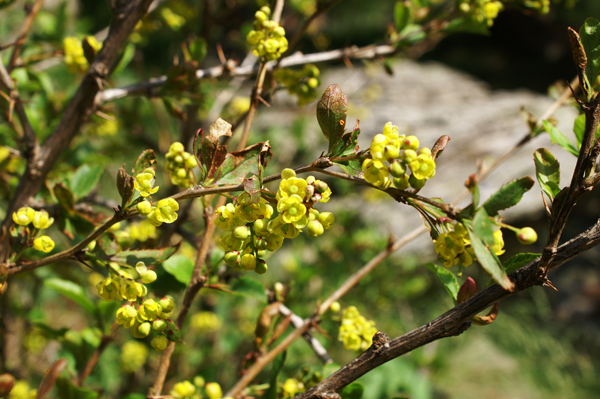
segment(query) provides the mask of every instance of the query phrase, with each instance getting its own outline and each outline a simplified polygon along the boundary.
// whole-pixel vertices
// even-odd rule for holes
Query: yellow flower
[[[307,186],[307,182],[305,179],[292,177],[292,178],[282,180],[280,183],[278,192],[277,193],[277,198],[278,200],[289,197],[293,195],[297,195],[303,200],[306,194],[305,190]]]
[[[154,321],[160,316],[162,312],[162,308],[159,303],[156,302],[152,299],[147,299],[139,306],[138,311],[137,317],[138,321],[142,322],[147,321]]]
[[[34,248],[37,250],[47,253],[51,252],[54,248],[55,244],[51,238],[45,235],[39,237],[34,240]]]
[[[502,255],[505,251],[504,248],[503,250],[504,244],[503,235],[501,230],[497,230],[493,235],[494,239],[494,244],[489,248],[498,256]]]
[[[223,394],[222,395],[222,390],[219,384],[215,382],[211,382],[206,384],[205,389],[206,395],[207,395],[209,399],[218,399],[222,398]]]
[[[109,277],[97,283],[96,287],[98,291],[99,296],[108,301],[115,299],[122,300],[120,293],[120,289],[119,282]]]
[[[162,223],[172,223],[177,220],[178,216],[176,212],[179,208],[178,202],[172,198],[168,198],[158,201],[156,208],[152,211],[155,213],[155,219]]]
[[[169,394],[177,398],[185,398],[190,397],[196,392],[196,388],[191,382],[187,381],[180,382],[175,384]]]
[[[46,211],[42,210],[40,211],[36,211],[33,218],[32,222],[35,228],[40,229],[45,229],[49,227],[53,224],[54,220],[53,218],[49,217],[49,215]]]
[[[362,169],[364,173],[364,179],[368,182],[380,188],[387,189],[391,183],[388,177],[389,173],[388,169],[381,161],[372,159],[365,159],[362,165]]]
[[[121,298],[125,299],[132,302],[137,300],[138,296],[140,298],[145,296],[147,293],[147,288],[143,285],[136,282],[132,280],[121,279],[119,286],[119,290]]]
[[[33,208],[27,207],[21,207],[17,212],[13,213],[13,221],[17,224],[24,226],[25,226],[32,222],[35,216],[35,212],[36,212]]]
[[[134,182],[134,188],[140,192],[141,197],[147,197],[157,192],[159,188],[158,186],[153,189],[155,174],[154,169],[148,168],[145,171],[137,175]]]
[[[435,162],[432,157],[422,154],[424,155],[418,155],[416,160],[409,163],[410,168],[414,177],[420,180],[426,180],[431,178],[435,176],[435,172],[436,166]]]
[[[125,328],[131,328],[136,320],[137,312],[133,306],[129,305],[124,305],[116,311],[116,323],[123,326]]]
[[[302,198],[295,194],[288,197],[283,198],[279,201],[277,205],[277,209],[285,223],[292,223],[300,221],[302,218],[306,218],[306,207],[302,203]]]

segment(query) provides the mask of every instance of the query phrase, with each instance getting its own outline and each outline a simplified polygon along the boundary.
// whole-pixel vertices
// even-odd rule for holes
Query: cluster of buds
[[[374,321],[369,321],[365,319],[353,305],[343,310],[341,324],[339,329],[338,340],[343,342],[345,348],[350,350],[363,351],[371,346],[373,337],[377,332]]]
[[[147,219],[145,219],[138,222],[131,222],[125,229],[113,231],[121,247],[130,247],[135,241],[143,243],[149,240],[158,238],[156,227],[152,222]]]
[[[84,72],[88,69],[89,65],[88,61],[85,56],[82,41],[74,37],[66,37],[63,41],[65,63],[69,72],[73,73],[78,72]],[[87,42],[96,54],[102,47],[102,44],[97,41],[93,35],[86,37]]]
[[[32,237],[36,235],[38,231],[49,228],[53,224],[54,220],[45,210],[37,211],[29,207],[24,207],[15,212],[12,215],[13,220],[16,224],[25,228],[28,235]],[[49,236],[43,235],[34,239],[33,243],[34,249],[47,253],[51,252],[54,248],[55,244]],[[33,224],[34,229],[30,230],[27,226]]]
[[[176,221],[178,217],[177,212],[179,209],[179,205],[177,201],[172,198],[166,198],[158,201],[156,206],[152,206],[149,200],[144,200],[137,205],[137,209],[141,215],[147,216],[147,220],[153,225],[157,227],[164,223],[172,223]]]
[[[169,147],[169,152],[165,155],[166,161],[166,169],[169,171],[171,180],[173,184],[179,187],[186,188],[193,186],[195,183],[195,178],[192,170],[197,166],[197,161],[193,155],[185,151],[183,144],[179,142],[175,142]]]
[[[459,7],[460,11],[473,20],[479,23],[486,23],[488,27],[493,25],[494,19],[498,16],[499,12],[503,10],[504,6],[500,1],[496,0],[459,0]],[[540,13],[545,13],[541,7],[540,9]],[[542,0],[547,2],[549,0]]]
[[[425,147],[419,148],[419,140],[414,136],[399,135],[398,127],[389,122],[384,126],[383,133],[375,135],[371,143],[370,152],[371,158],[365,159],[362,165],[365,180],[370,183],[382,189],[387,189],[392,185],[401,190],[411,187],[417,190],[422,188],[427,180],[435,176],[436,166],[431,150]],[[385,161],[389,162],[389,166],[384,165]]]
[[[215,382],[205,383],[204,377],[196,376],[193,383],[187,380],[175,384],[170,392],[170,395],[175,398],[184,399],[200,399],[204,397],[211,399],[221,399],[223,395],[221,386]],[[201,394],[202,389],[204,390],[205,396]]]
[[[293,70],[289,68],[281,68],[276,70],[274,74],[275,79],[282,85],[286,87],[289,94],[297,96],[299,105],[302,106],[312,101],[318,95],[316,90],[320,83],[319,75],[320,71],[314,64],[306,64],[302,70]]]
[[[121,367],[123,371],[131,373],[135,373],[143,367],[147,359],[148,355],[148,351],[147,346],[140,342],[134,341],[128,341],[121,347],[120,361]]]
[[[280,248],[285,238],[293,239],[299,235],[303,228],[307,228],[307,235],[312,238],[316,238],[332,227],[335,220],[334,215],[330,212],[320,212],[313,207],[317,202],[329,202],[331,191],[327,184],[310,176],[306,179],[298,178],[292,169],[285,169],[282,173],[282,179],[276,196],[278,216],[272,219],[274,212],[273,207],[262,198],[254,203],[248,193],[243,193],[231,203],[217,209],[215,223],[219,227],[226,230],[221,236],[221,244],[226,252],[224,262],[230,266],[248,270],[253,270],[259,274],[265,273],[267,269],[266,262],[262,259],[267,251],[274,251]]]
[[[151,299],[144,299],[148,292],[147,288],[144,284],[152,283],[157,277],[156,272],[149,270],[143,262],[138,262],[134,270],[122,271],[118,272],[112,268],[108,268],[111,275],[97,284],[98,295],[107,301],[116,300],[130,302],[120,307],[116,312],[116,323],[130,330],[134,338],[146,338],[153,329],[158,334],[151,340],[151,344],[157,351],[163,351],[168,345],[170,341],[178,341],[180,337],[180,332],[174,323],[170,320],[175,306],[173,298],[169,296],[164,297],[158,302]],[[141,279],[142,283],[136,282],[137,278]]]
[[[269,19],[272,10],[267,6],[263,6],[260,10],[255,13],[255,20],[253,26],[254,29],[249,32],[246,38],[247,42],[252,48],[253,53],[257,56],[264,57],[268,60],[276,60],[288,49],[288,42],[285,36],[285,29],[276,22]]]

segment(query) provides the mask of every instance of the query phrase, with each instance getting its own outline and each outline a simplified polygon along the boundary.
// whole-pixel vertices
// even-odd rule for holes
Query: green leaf
[[[194,262],[184,255],[176,254],[164,262],[162,265],[165,271],[174,276],[176,280],[186,285],[188,285],[191,280],[192,275],[194,268]]]
[[[574,124],[573,130],[576,137],[577,147],[577,149],[580,149],[584,134],[585,130],[585,114],[581,114],[575,119]]]
[[[135,54],[135,47],[136,47],[134,43],[129,43],[126,47],[115,69],[110,75],[114,76],[123,71],[132,60]]]
[[[138,174],[143,173],[145,169],[150,168],[156,171],[157,163],[156,156],[153,150],[149,149],[145,149],[140,155],[137,160],[133,170],[132,170],[134,179]]]
[[[361,157],[359,158],[353,159],[336,162],[332,162],[336,165],[344,172],[349,175],[356,177],[360,177],[362,173],[362,164],[365,157]]]
[[[444,285],[445,288],[455,302],[456,302],[458,292],[460,288],[459,284],[454,274],[449,270],[443,267],[437,265],[431,262],[424,265],[435,274]]]
[[[477,210],[475,214],[472,222],[472,226],[473,230],[478,237],[480,237],[485,244],[490,246],[494,244],[494,236],[493,223],[487,213],[485,207],[482,207]]]
[[[548,121],[544,119],[543,124],[544,128],[550,135],[552,142],[559,145],[564,149],[577,157],[579,155],[579,151],[575,147],[557,128]]]
[[[397,1],[395,7],[394,11],[395,27],[397,32],[399,33],[412,21],[411,8],[405,5],[403,1]]]
[[[534,159],[536,170],[536,176],[539,184],[544,193],[553,201],[560,191],[560,167],[559,163],[553,155],[548,150],[541,148],[534,152]]]
[[[56,382],[57,393],[58,393],[57,397],[60,399],[95,399],[99,396],[98,392],[85,388],[77,387],[72,384],[70,378],[64,377],[59,377]]]
[[[52,339],[57,339],[62,337],[70,330],[67,328],[54,329],[45,323],[41,321],[32,321],[31,324],[42,331],[45,337]]]
[[[526,176],[512,181],[503,186],[488,199],[483,205],[489,216],[496,216],[500,210],[506,209],[516,205],[521,200],[523,195],[533,187],[534,182],[530,177]]]
[[[283,351],[280,355],[275,358],[272,364],[270,377],[269,382],[269,388],[265,392],[262,399],[277,399],[277,384],[279,375],[283,369],[286,359],[287,355],[287,351]]]
[[[203,61],[207,54],[207,43],[203,38],[199,37],[193,40],[189,45],[189,49],[190,55],[194,61],[196,61],[199,65]]]
[[[260,188],[261,188],[261,184],[259,180],[256,176],[250,176],[252,178],[243,180],[244,191],[250,196],[250,203],[258,203],[261,197],[261,193]]]
[[[462,32],[485,35],[489,35],[489,29],[485,20],[479,21],[473,19],[469,17],[461,17],[452,19],[449,23],[442,31],[449,33]]]
[[[84,288],[74,282],[57,278],[45,279],[44,284],[46,287],[56,291],[77,303],[85,309],[90,314],[94,315],[96,310],[96,304],[86,295]]]
[[[345,132],[346,119],[348,107],[348,99],[343,93],[341,89],[336,83],[327,88],[317,106],[317,119],[321,129],[329,143],[328,154],[331,154],[338,144]]]
[[[143,261],[148,266],[164,262],[172,256],[179,248],[181,241],[179,243],[173,246],[161,248],[151,249],[127,250],[118,252],[112,255],[108,255],[100,258],[110,261],[116,262],[121,265],[135,266],[137,262]]]
[[[363,395],[365,389],[365,385],[361,382],[355,381],[343,388],[339,393],[342,399],[361,399]]]
[[[585,73],[589,83],[593,86],[600,72],[600,21],[594,18],[587,18],[584,24],[580,29],[579,34],[581,39],[581,43],[584,47],[587,58],[587,63]]]
[[[99,182],[104,168],[100,165],[91,166],[84,164],[76,170],[74,174],[71,177],[69,184],[75,198],[77,199],[82,198],[89,194]]]
[[[335,162],[337,157],[341,158],[351,156],[357,154],[359,150],[357,140],[360,134],[359,121],[357,121],[356,125],[352,131],[344,132],[338,141],[334,145],[329,154],[331,160]]]
[[[511,273],[517,270],[535,260],[539,258],[542,255],[538,253],[521,253],[513,256],[504,263],[504,267],[507,274]]]
[[[254,175],[259,175],[266,165],[272,156],[271,147],[267,141],[252,145],[243,150],[227,154],[223,162],[215,172],[208,175],[208,179],[212,180],[211,185],[236,184],[242,184],[244,180],[249,174]]]
[[[248,297],[260,300],[262,302],[267,302],[267,297],[265,289],[262,283],[249,277],[243,276],[233,282],[230,289],[235,294],[241,296]]]
[[[499,260],[482,241],[471,229],[468,229],[472,247],[478,261],[486,272],[503,288],[508,291],[512,291],[514,288],[514,283],[508,278],[506,273]]]

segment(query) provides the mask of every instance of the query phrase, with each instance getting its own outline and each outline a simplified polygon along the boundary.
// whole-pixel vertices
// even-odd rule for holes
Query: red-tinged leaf
[[[155,170],[158,166],[156,158],[154,151],[150,149],[146,149],[141,153],[136,162],[135,166],[132,171],[134,177],[141,173],[148,168]]]
[[[491,324],[496,318],[498,314],[499,310],[499,304],[495,303],[489,313],[485,316],[475,316],[471,318],[471,320],[474,324],[482,326]]]
[[[350,133],[350,131],[344,132],[337,143],[335,143],[334,147],[329,153],[331,160],[335,162],[337,160],[334,158],[341,158],[351,156],[358,153],[359,149],[358,145],[357,140],[360,134],[359,121],[358,119],[354,128]]]
[[[327,88],[317,106],[317,120],[326,138],[329,142],[328,154],[332,154],[345,132],[346,119],[348,107],[348,98],[343,93],[341,89],[336,83]]]
[[[432,148],[432,157],[433,159],[437,159],[442,153],[450,140],[450,137],[446,135],[442,135],[436,142]]]
[[[63,359],[59,359],[54,363],[50,369],[46,371],[45,375],[39,386],[37,391],[37,395],[36,399],[44,399],[51,390],[55,384],[57,379],[62,371],[66,368],[67,364],[67,360]]]
[[[242,184],[244,180],[249,174],[256,175],[260,175],[262,171],[272,156],[271,147],[268,141],[263,143],[257,143],[243,150],[226,154],[225,158],[218,169],[211,173],[209,171],[206,182],[210,181],[211,186],[230,184]]]
[[[129,250],[121,251],[103,258],[108,261],[113,261],[121,265],[125,265],[134,266],[137,262],[142,261],[148,266],[164,262],[176,252],[181,244],[180,242],[173,246],[163,248],[151,249]]]
[[[258,203],[261,197],[261,193],[260,191],[261,185],[259,179],[255,176],[251,176],[251,178],[243,180],[244,191],[249,194],[251,203]]]
[[[124,207],[130,201],[133,196],[134,192],[134,178],[128,175],[125,169],[125,164],[119,169],[117,176],[117,187],[119,194],[122,198],[122,202],[121,206]]]
[[[107,255],[113,255],[117,252],[118,246],[114,234],[111,232],[106,232],[98,237],[96,240],[98,247]]]
[[[63,208],[69,212],[73,210],[75,201],[74,196],[70,189],[62,182],[58,183],[54,186],[54,194],[56,197],[58,202]]]
[[[457,305],[465,301],[477,293],[477,285],[475,281],[469,276],[466,281],[463,283],[458,292],[457,299]]]

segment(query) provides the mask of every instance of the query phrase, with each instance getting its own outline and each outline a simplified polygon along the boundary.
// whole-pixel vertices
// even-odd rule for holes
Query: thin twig
[[[303,335],[304,338],[311,347],[311,348],[319,358],[323,364],[327,364],[333,361],[333,360],[329,355],[326,350],[318,340],[307,331]],[[282,315],[290,318],[292,325],[296,328],[304,328],[304,320],[293,312],[283,304],[279,304],[279,311]]]
[[[21,47],[24,42],[24,40],[32,26],[34,20],[42,5],[45,0],[37,0],[31,9],[30,13],[28,14],[26,18],[19,34],[9,62],[7,67],[8,71],[12,71],[14,68],[20,52]]]

